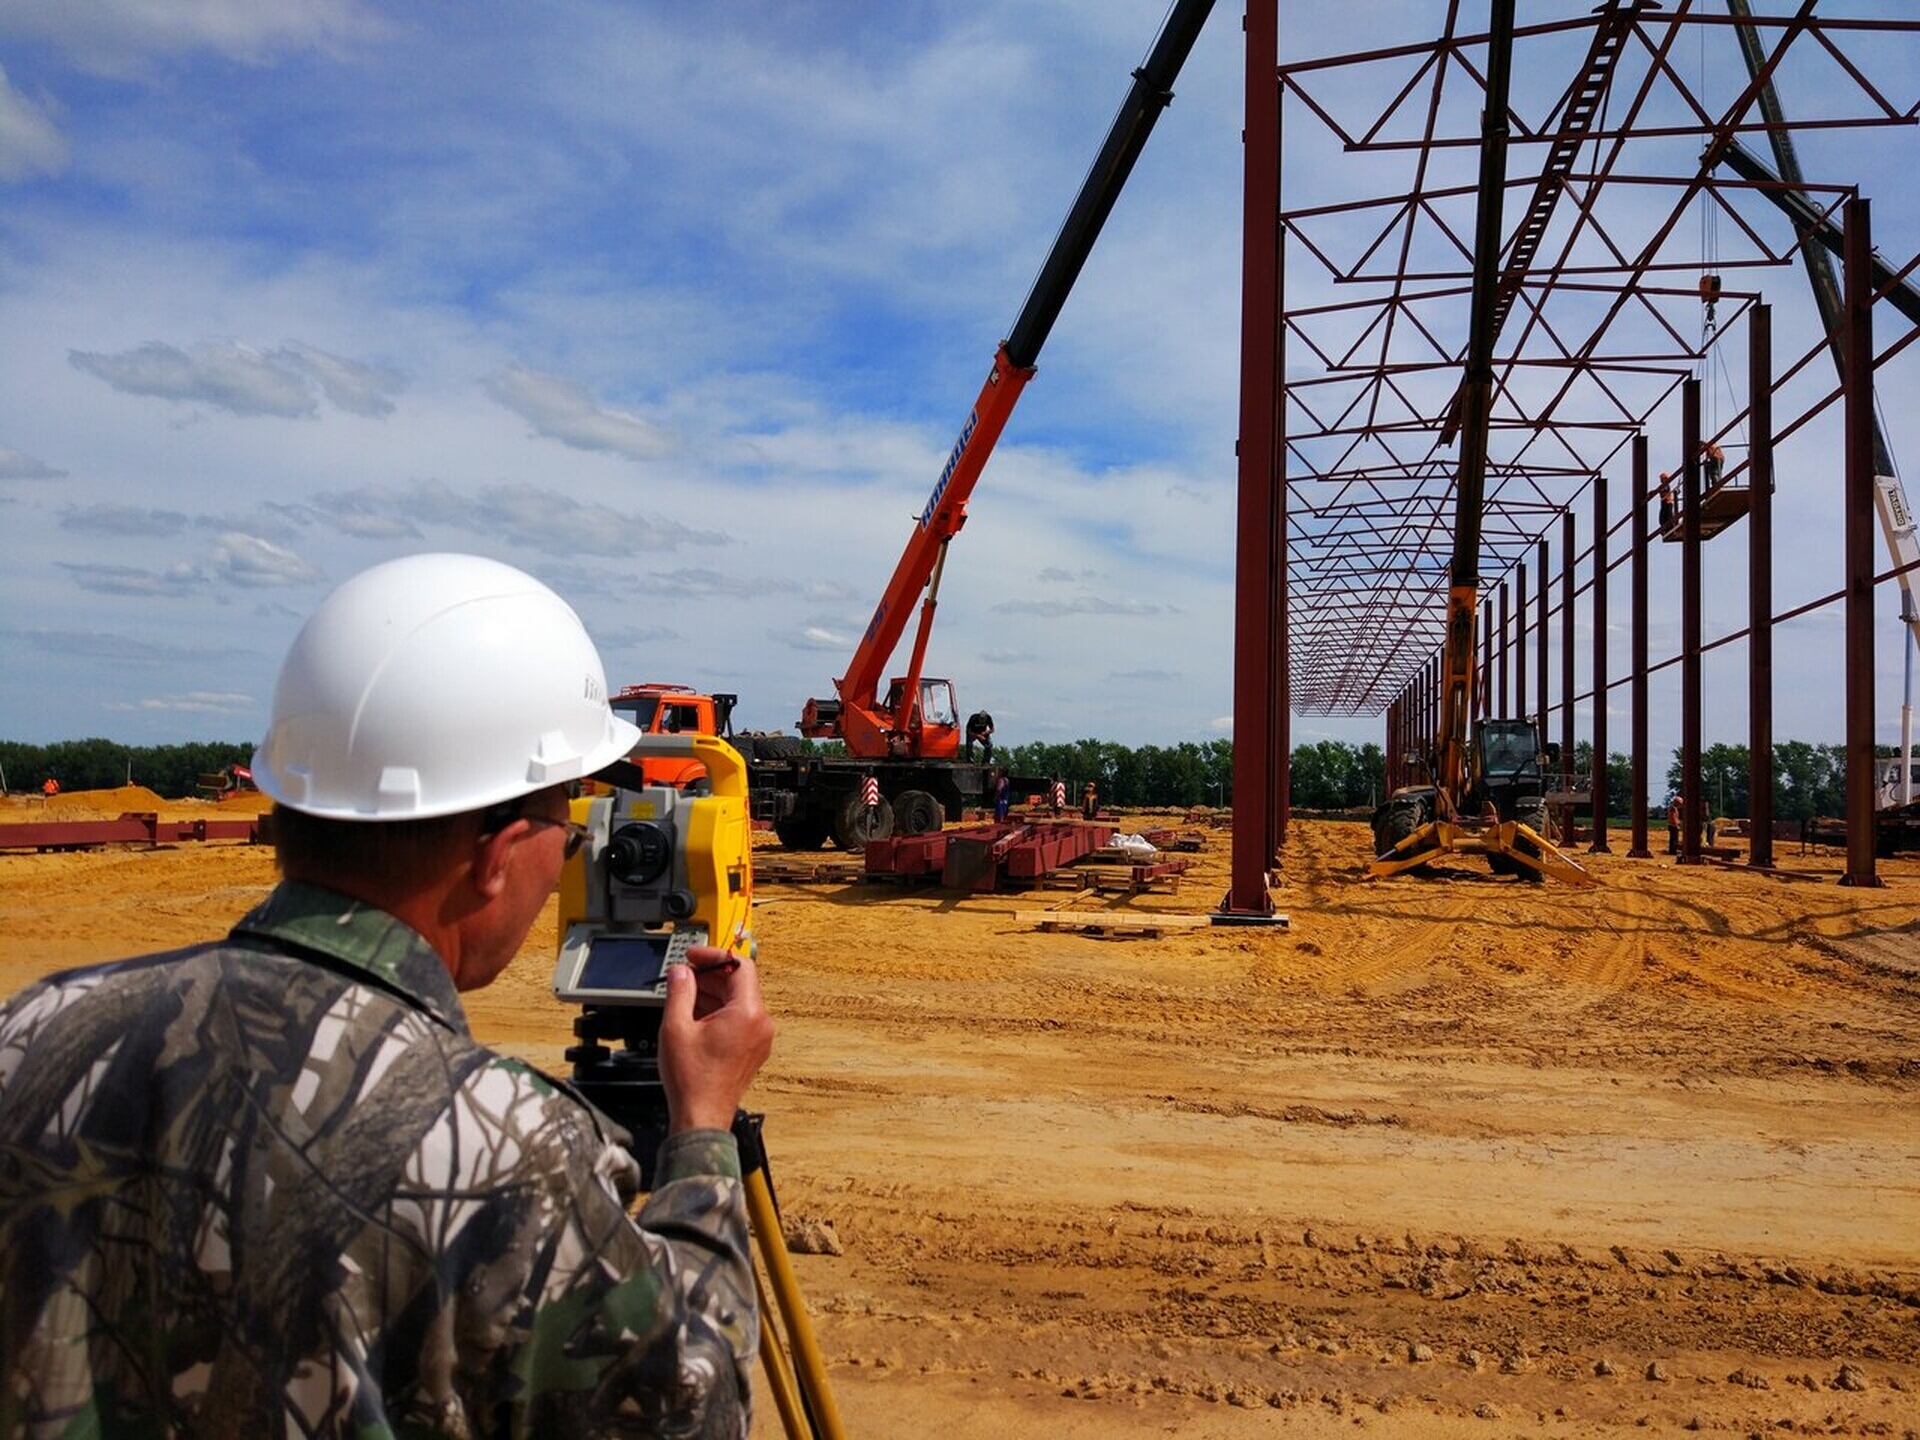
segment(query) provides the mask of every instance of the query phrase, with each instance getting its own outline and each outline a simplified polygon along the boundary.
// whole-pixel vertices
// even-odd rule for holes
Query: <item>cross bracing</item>
[[[1636,434],[1658,432],[1683,382],[1708,364],[1764,289],[1770,303],[1795,292],[1798,234],[1727,157],[1732,146],[1765,155],[1775,126],[1791,130],[1808,162],[1802,185],[1814,210],[1835,220],[1846,197],[1874,183],[1902,185],[1920,162],[1920,19],[1886,3],[1717,6],[1707,0],[1528,0],[1515,33],[1492,411],[1478,574],[1483,595],[1529,561],[1603,473],[1619,470]],[[1486,47],[1484,5],[1434,2],[1368,9],[1370,29],[1401,27],[1373,50],[1333,52],[1304,29],[1280,25],[1281,420],[1287,503],[1287,642],[1290,708],[1309,714],[1379,714],[1432,662],[1444,623],[1458,458],[1454,428],[1467,340]],[[1782,365],[1774,424],[1786,435],[1835,400],[1831,365],[1820,345]],[[1881,235],[1889,283],[1913,272],[1915,235]],[[1770,122],[1760,101],[1766,81],[1787,97],[1785,113]],[[1757,80],[1741,60],[1741,24],[1763,59]],[[1912,342],[1886,326],[1883,354]]]

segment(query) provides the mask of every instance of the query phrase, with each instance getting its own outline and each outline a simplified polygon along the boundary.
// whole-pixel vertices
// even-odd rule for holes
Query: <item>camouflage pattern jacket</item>
[[[316,887],[284,883],[219,943],[67,973],[31,986],[0,1008],[0,1437],[205,1436],[745,1436],[758,1322],[738,1153],[731,1134],[698,1130],[669,1138],[637,1225],[626,1209],[640,1174],[618,1131],[551,1078],[475,1043],[446,969],[419,935],[392,917]]]

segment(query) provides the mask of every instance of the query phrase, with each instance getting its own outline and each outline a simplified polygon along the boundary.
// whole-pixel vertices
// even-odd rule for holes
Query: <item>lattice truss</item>
[[[1741,271],[1797,264],[1794,226],[1722,157],[1734,143],[1772,164],[1769,129],[1785,127],[1799,152],[1805,190],[1836,226],[1850,185],[1908,185],[1920,162],[1920,8],[1897,0],[1767,11],[1766,0],[1702,0],[1520,0],[1513,53],[1497,368],[1479,567],[1483,597],[1549,538],[1603,470],[1624,475],[1631,439],[1733,331],[1758,292]],[[1288,515],[1288,627],[1292,709],[1309,714],[1379,714],[1441,645],[1454,518],[1455,439],[1449,419],[1466,355],[1487,38],[1485,0],[1354,5],[1373,50],[1290,59],[1288,52],[1330,38],[1281,21],[1282,382]],[[1770,125],[1747,55],[1773,83],[1782,109]],[[1711,268],[1724,286],[1710,325],[1703,324],[1703,272]],[[1790,273],[1766,298],[1807,291]],[[1716,247],[1709,264],[1700,241],[1710,225]]]

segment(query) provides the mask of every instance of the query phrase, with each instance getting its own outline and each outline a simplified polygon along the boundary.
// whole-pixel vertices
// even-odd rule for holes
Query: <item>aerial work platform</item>
[[[1703,540],[1711,538],[1747,515],[1750,507],[1750,492],[1747,486],[1723,482],[1702,494],[1699,507],[1700,536]],[[1684,541],[1685,514],[1676,513],[1675,518],[1660,530],[1661,539],[1669,544]]]

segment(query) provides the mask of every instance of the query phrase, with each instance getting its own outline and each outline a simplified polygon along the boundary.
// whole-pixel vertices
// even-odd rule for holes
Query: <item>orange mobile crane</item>
[[[1552,756],[1530,719],[1481,719],[1471,722],[1482,513],[1495,382],[1493,348],[1500,321],[1502,206],[1505,178],[1514,0],[1493,0],[1486,79],[1469,337],[1464,374],[1448,425],[1457,427],[1460,447],[1438,730],[1430,783],[1397,789],[1373,815],[1376,856],[1369,873],[1379,877],[1417,868],[1447,853],[1484,853],[1492,870],[1538,881],[1545,873],[1576,884],[1593,884],[1587,872],[1559,852],[1545,836],[1543,757]]]
[[[1019,396],[1034,373],[1037,357],[1171,91],[1171,87],[1211,10],[1213,0],[1176,0],[1148,57],[1138,70],[1101,149],[965,422],[833,697],[808,699],[797,724],[803,737],[843,742],[846,760],[788,757],[753,765],[754,817],[772,821],[784,844],[809,849],[831,834],[846,849],[894,834],[929,831],[988,799],[989,770],[964,761],[961,717],[951,680],[925,675],[924,666],[948,546],[965,522],[967,502]],[[905,673],[879,684],[912,616],[915,596],[923,597]]]

